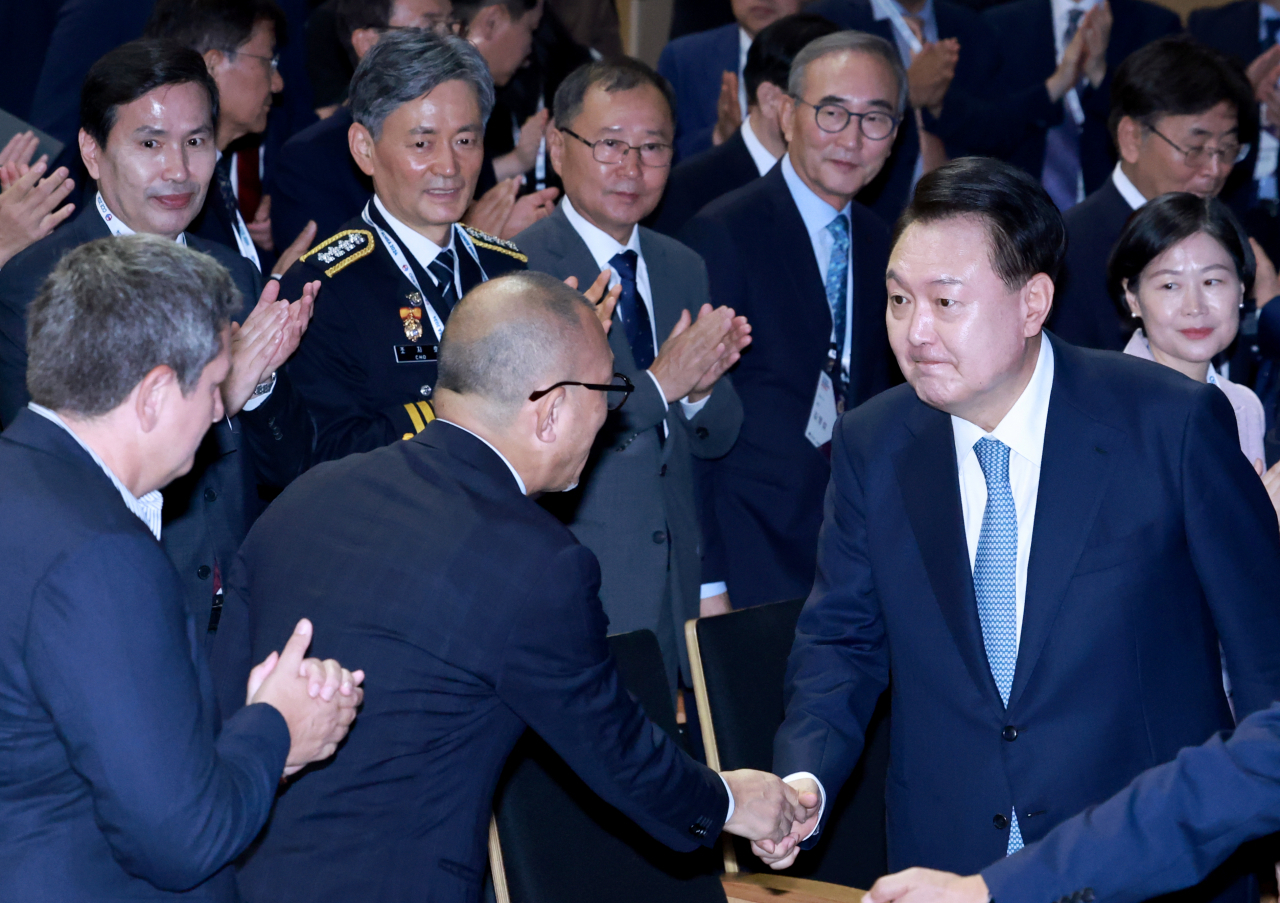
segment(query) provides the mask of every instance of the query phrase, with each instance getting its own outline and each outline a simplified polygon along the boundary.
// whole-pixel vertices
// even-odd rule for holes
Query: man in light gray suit
[[[722,575],[701,573],[703,539],[697,513],[693,459],[722,457],[734,445],[742,419],[741,403],[725,374],[750,340],[750,326],[729,308],[711,309],[706,270],[699,255],[675,241],[638,225],[657,205],[669,174],[674,126],[669,85],[648,66],[633,60],[585,65],[564,80],[555,97],[555,125],[548,133],[549,156],[565,187],[565,198],[555,212],[515,238],[531,268],[589,285],[606,269],[612,285],[621,286],[610,337],[616,368],[636,385],[631,399],[602,428],[578,489],[542,500],[599,559],[602,572],[601,598],[613,633],[648,628],[657,634],[674,692],[679,665],[689,681],[682,628],[686,619],[729,610]]]

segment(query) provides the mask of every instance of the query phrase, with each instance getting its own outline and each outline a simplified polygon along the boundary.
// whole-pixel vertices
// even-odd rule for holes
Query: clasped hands
[[[821,812],[821,801],[816,782],[806,779],[786,783],[776,776],[765,772],[743,769],[721,773],[733,794],[734,810],[723,831],[752,840],[752,851],[775,868],[782,868],[794,861],[799,843],[814,830]]]

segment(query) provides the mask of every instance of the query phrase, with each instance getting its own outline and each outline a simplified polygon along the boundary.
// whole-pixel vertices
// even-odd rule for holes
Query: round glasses
[[[814,108],[815,122],[821,130],[828,133],[838,133],[847,128],[851,120],[857,118],[862,135],[871,140],[883,140],[889,137],[901,120],[885,111],[873,111],[866,113],[854,113],[836,103],[811,104],[798,97],[793,97],[796,102]]]
[[[618,139],[606,138],[591,142],[565,127],[559,130],[591,148],[593,157],[597,162],[605,164],[620,164],[632,149],[638,153],[641,164],[647,167],[658,168],[668,167],[672,163],[674,148],[669,144],[652,142],[634,146]]]

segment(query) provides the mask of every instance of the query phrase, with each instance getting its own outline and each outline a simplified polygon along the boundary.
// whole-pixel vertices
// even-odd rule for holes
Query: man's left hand
[[[271,196],[267,194],[262,196],[253,218],[246,226],[251,239],[255,245],[267,251],[274,251],[274,241],[272,236],[270,215],[271,207]]]
[[[319,280],[307,283],[299,300],[292,303],[284,299],[277,300],[280,289],[279,280],[269,279],[257,304],[243,325],[233,324],[231,338],[231,370],[222,385],[224,406],[228,417],[238,414],[253,395],[255,388],[266,381],[294,353],[311,319],[315,298],[320,286]]]
[[[907,870],[880,878],[866,895],[866,903],[988,903],[991,895],[981,875],[962,877],[951,873],[922,868],[912,868]]]
[[[751,342],[751,327],[745,316],[738,315],[733,317],[730,327],[723,340],[724,351],[712,364],[695,385],[687,397],[689,402],[696,402],[709,395],[718,379],[740,359],[741,353]],[[709,312],[709,305],[704,305],[702,314]]]

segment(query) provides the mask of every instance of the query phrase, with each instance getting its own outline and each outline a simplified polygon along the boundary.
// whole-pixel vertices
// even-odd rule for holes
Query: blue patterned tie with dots
[[[837,397],[843,398],[843,371],[842,366],[846,325],[846,313],[848,293],[848,276],[850,249],[849,221],[844,213],[840,213],[826,227],[833,240],[825,284],[825,290],[833,321],[835,357],[830,374],[835,385]]]
[[[987,498],[975,560],[973,578],[978,611],[988,663],[1003,703],[1007,708],[1015,670],[1017,654],[1016,618],[1016,574],[1018,535],[1017,515],[1009,478],[1010,448],[1000,441],[984,437],[975,443],[974,451],[987,483]],[[1024,846],[1015,810],[1012,814],[1007,851],[1010,855]]]

